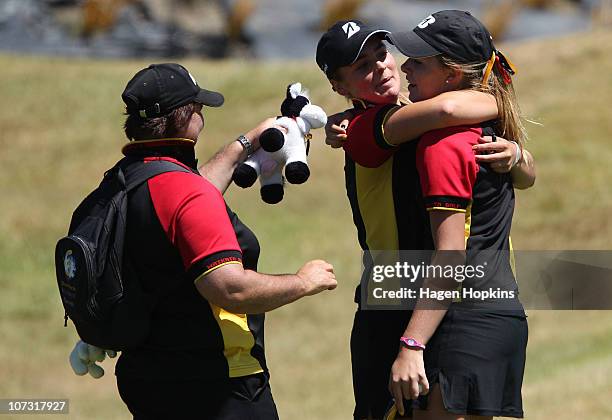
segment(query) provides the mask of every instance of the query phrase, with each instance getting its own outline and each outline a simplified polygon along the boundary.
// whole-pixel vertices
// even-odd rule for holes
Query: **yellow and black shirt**
[[[257,315],[232,313],[209,302],[197,291],[195,281],[207,281],[206,274],[227,264],[242,264],[246,269],[256,270],[260,247],[255,236],[226,205],[220,192],[192,166],[193,173],[169,172],[152,178],[133,191],[129,201],[126,240],[126,254],[145,291],[157,297],[151,321],[151,331],[145,343],[139,347],[123,351],[116,368],[116,375],[133,378],[163,380],[189,380],[204,379],[213,381],[233,377],[239,377],[266,371],[263,337],[264,314]],[[185,163],[167,156],[157,157],[145,157],[145,161],[153,159],[169,160],[181,164]]]
[[[347,129],[347,139],[343,146],[345,152],[345,174],[346,190],[351,207],[360,245],[363,251],[427,250],[433,249],[428,213],[424,207],[415,159],[417,142],[413,140],[397,148],[385,141],[383,124],[390,112],[397,104],[373,105],[355,101],[353,110],[354,116]],[[364,265],[368,267],[368,261],[364,257]],[[355,300],[359,300],[359,290]],[[369,275],[365,269],[364,276]]]
[[[418,143],[416,154],[416,163],[420,178],[426,209],[458,212],[465,213],[465,246],[467,254],[467,265],[486,265],[484,277],[463,285],[482,290],[497,290],[512,291],[517,299],[507,299],[498,302],[497,307],[503,309],[523,309],[518,300],[518,290],[514,273],[514,259],[510,235],[515,201],[514,191],[511,174],[507,173],[500,174],[492,170],[489,165],[476,162],[472,146],[478,143],[479,137],[494,135],[494,121],[477,126],[464,126],[450,127],[431,131],[422,136]],[[467,299],[462,304],[475,307],[496,308],[496,301],[481,302]]]
[[[428,210],[456,211],[465,213],[465,241],[469,264],[477,265],[487,259],[487,275],[476,284],[476,288],[497,289],[518,293],[514,272],[514,260],[510,236],[514,204],[514,191],[510,173],[500,174],[493,171],[488,164],[477,164],[472,148],[480,136],[494,134],[494,121],[473,127],[459,126],[430,131],[417,140],[408,142],[399,147],[392,146],[384,137],[384,123],[397,104],[373,105],[355,102],[355,115],[347,130],[347,141],[343,144],[346,154],[346,188],[363,251],[416,250],[432,250],[433,246]],[[511,299],[503,309],[522,309],[518,300]],[[369,261],[366,252],[364,276],[369,276],[368,268]],[[475,306],[492,307],[487,302]]]

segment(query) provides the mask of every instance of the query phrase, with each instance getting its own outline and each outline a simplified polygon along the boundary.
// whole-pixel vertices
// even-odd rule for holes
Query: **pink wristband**
[[[425,350],[426,346],[415,339],[411,337],[400,337],[400,342],[404,344],[406,347],[411,348],[415,348],[423,350]]]

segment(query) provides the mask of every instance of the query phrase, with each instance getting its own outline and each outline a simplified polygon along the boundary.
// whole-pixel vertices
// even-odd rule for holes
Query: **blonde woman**
[[[430,15],[411,31],[390,34],[390,39],[403,54],[409,57],[401,67],[409,83],[410,99],[417,103],[450,91],[478,91],[493,94],[499,107],[499,118],[486,123],[430,131],[421,137],[416,152],[416,163],[436,251],[432,264],[472,265],[477,261],[487,264],[486,274],[477,286],[505,291],[504,299],[477,300],[463,294],[458,300],[434,307],[419,302],[401,339],[401,346],[391,370],[390,387],[400,414],[405,414],[404,400],[416,400],[421,394],[412,418],[442,420],[489,419],[495,416],[523,418],[521,391],[525,362],[528,329],[512,268],[510,232],[514,206],[514,189],[511,175],[496,173],[489,164],[476,162],[473,149],[482,135],[504,136],[515,140],[522,151],[526,136],[512,82],[515,67],[493,44],[491,36],[483,24],[466,11],[447,10]],[[452,280],[431,279],[430,285],[444,289],[458,285]],[[483,251],[487,252],[486,258],[479,258]]]

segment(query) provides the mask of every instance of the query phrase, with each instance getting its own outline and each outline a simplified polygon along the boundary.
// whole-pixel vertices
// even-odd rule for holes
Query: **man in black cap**
[[[201,168],[202,176],[198,173],[194,147],[204,124],[202,105],[218,107],[224,102],[221,94],[201,88],[191,74],[180,64],[168,63],[152,65],[138,72],[128,83],[122,95],[126,108],[125,132],[130,141],[123,149],[127,162],[171,162],[180,170],[155,175],[129,192],[124,257],[130,264],[131,281],[139,282],[143,290],[155,298],[150,331],[142,344],[123,350],[115,368],[120,396],[137,419],[203,418],[215,420],[246,418],[266,420],[278,418],[270,387],[263,342],[264,313],[303,297],[336,288],[332,265],[320,260],[307,262],[295,275],[267,275],[256,272],[260,249],[256,237],[227,206],[222,195],[230,183],[234,167],[258,146],[258,137],[274,120],[267,120],[226,146]]]
[[[204,105],[218,107],[223,104],[224,98],[220,93],[206,90],[199,87],[194,77],[181,65],[174,63],[165,63],[163,64],[153,64],[137,73],[128,83],[122,95],[122,99],[126,104],[127,114],[137,114],[142,118],[152,118],[165,115],[173,110],[191,102],[195,102]]]

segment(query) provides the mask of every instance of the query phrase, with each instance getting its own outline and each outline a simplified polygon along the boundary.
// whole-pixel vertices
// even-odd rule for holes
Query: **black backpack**
[[[55,253],[56,278],[65,312],[65,327],[68,317],[72,320],[81,339],[87,343],[106,349],[121,350],[136,346],[144,341],[149,332],[150,318],[156,300],[155,296],[145,293],[127,258],[123,258],[128,196],[131,191],[149,179],[162,173],[175,171],[190,172],[182,166],[168,161],[158,160],[145,163],[141,160],[125,158],[105,173],[100,186],[86,197],[73,213],[67,237],[60,238],[56,246]]]

